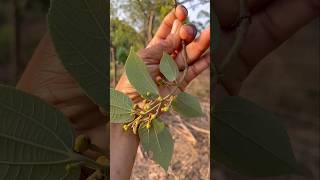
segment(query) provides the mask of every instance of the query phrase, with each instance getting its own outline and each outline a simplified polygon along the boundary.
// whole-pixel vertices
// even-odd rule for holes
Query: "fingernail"
[[[194,35],[195,32],[193,31],[195,31],[193,27],[191,26],[186,26],[186,29],[185,29],[189,35]]]
[[[171,34],[175,34],[177,32],[179,24],[179,21],[177,20],[175,20],[172,26],[171,33]]]
[[[187,17],[188,14],[188,10],[182,5],[177,6],[180,7],[181,7]]]
[[[189,26],[191,30],[192,28],[192,33],[189,34],[193,34],[194,38],[197,34],[197,29],[195,25],[191,23],[186,24],[188,25],[188,28]],[[188,33],[189,33],[189,32],[188,31]]]

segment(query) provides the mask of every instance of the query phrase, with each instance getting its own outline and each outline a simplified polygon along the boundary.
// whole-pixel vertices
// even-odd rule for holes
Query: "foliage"
[[[244,175],[262,177],[299,173],[299,171],[290,143],[286,130],[279,120],[269,112],[250,101],[240,97],[233,96],[224,98],[220,103],[212,105],[211,128],[213,136],[211,143],[213,147],[211,149],[211,159],[221,163],[226,166]],[[216,92],[215,87],[219,79],[224,77],[218,73],[223,73],[227,65],[238,58],[240,50],[247,34],[250,20],[246,15],[248,14],[248,6],[245,0],[240,0],[240,8],[239,23],[235,40],[227,55],[222,60],[219,67],[213,64],[211,70],[213,70],[213,82],[211,89],[215,98]],[[213,49],[215,53],[223,42],[219,38],[221,30],[218,20],[213,18],[213,35],[215,42]]]
[[[159,121],[158,119],[154,119],[150,128],[149,129],[145,128],[139,128],[139,134],[140,140],[145,152],[149,153],[148,155],[156,162],[162,167],[166,170],[167,170],[172,157],[173,151],[173,142],[171,134],[165,126],[163,122]]]
[[[133,28],[127,23],[124,21],[117,18],[112,18],[110,23],[110,28],[111,46],[116,49],[116,53],[117,61],[124,63],[125,63],[126,58],[128,55],[131,47],[132,47],[137,50],[143,47],[143,43],[141,35]]]
[[[242,174],[253,176],[272,176],[286,174],[296,173],[298,169],[291,147],[288,136],[283,126],[277,118],[270,113],[254,104],[253,102],[239,97],[227,97],[214,107],[212,121],[213,139],[212,158],[237,171]]]
[[[176,93],[179,83],[167,85],[174,89],[170,93],[164,96],[160,96],[158,87],[150,75],[148,70],[142,59],[135,53],[131,51],[125,64],[126,74],[131,84],[144,99],[142,104],[133,104],[128,97],[121,93],[113,90],[110,96],[111,100],[110,114],[112,118],[111,123],[123,123],[123,129],[126,131],[130,129],[134,134],[138,133],[143,147],[144,151],[148,153],[150,157],[167,171],[173,152],[173,141],[170,133],[159,117],[170,110],[172,106],[176,108],[177,112],[190,117],[197,117],[202,115],[202,111],[199,103],[196,98],[185,94],[187,93]],[[163,79],[164,82],[178,82],[177,65],[172,58],[172,57],[165,53],[164,53],[160,63],[161,72],[169,81]],[[186,110],[190,112],[185,112]]]
[[[50,106],[41,99],[9,87],[4,86],[0,86],[0,112],[1,116],[0,137],[0,167],[0,177],[7,177],[3,179],[29,179],[42,179],[42,178],[55,180],[63,178],[78,179],[80,172],[80,168],[76,167],[69,171],[65,170],[66,165],[75,164],[87,159],[86,157],[77,154],[72,151],[74,136],[73,130],[67,120],[61,112]]]
[[[109,40],[105,23],[109,17],[106,12],[107,3],[105,0],[85,1],[70,0],[66,2],[62,0],[54,0],[51,4],[48,17],[50,33],[57,52],[64,66],[86,92],[92,100],[106,111],[107,111],[108,107],[106,100],[108,96],[108,92],[107,83],[109,82],[108,71],[108,55],[105,50],[109,48],[107,43]],[[66,4],[70,4],[67,7]]]
[[[161,61],[159,67],[160,68],[160,72],[165,76],[168,81],[172,82],[177,79],[179,72],[179,70],[177,66],[176,67],[176,62],[172,59],[170,55],[166,53],[164,53]]]
[[[173,1],[169,0],[169,1],[147,0],[142,1],[136,0],[123,0],[125,1],[117,2],[112,3],[119,6],[118,7],[123,11],[117,13],[124,13],[127,18],[125,19],[130,25],[136,29],[141,30],[141,38],[145,46],[148,41],[150,37],[151,34],[152,37],[155,32],[155,31],[154,27],[158,27],[160,25],[161,21],[170,10],[172,9],[173,5]],[[157,16],[154,16],[156,12]]]
[[[153,98],[159,95],[159,92],[157,87],[153,79],[150,77],[149,72],[143,61],[136,53],[131,50],[127,61],[125,65],[126,74],[128,77],[128,79],[134,88],[138,91],[140,95],[148,99]]]
[[[200,10],[202,11],[198,12],[197,18],[199,19],[203,18],[208,19],[204,22],[196,21],[192,21],[192,23],[199,27],[201,31],[203,29],[204,29],[210,25],[210,13],[204,10]]]
[[[62,179],[78,180],[81,167],[86,167],[96,171],[89,178],[107,178],[109,174],[109,162],[105,155],[107,153],[92,143],[90,139],[85,135],[80,135],[75,139],[73,130],[64,114],[37,97],[20,91],[10,87],[0,86],[0,112],[1,116],[0,137],[0,175],[1,179],[47,179],[51,180]],[[68,0],[52,0],[49,15],[49,29],[55,48],[65,67],[92,100],[102,107],[102,112],[106,112],[108,108],[106,100],[109,94],[107,89],[108,75],[108,64],[107,62],[108,54],[106,53],[108,37],[104,26],[108,16],[105,10],[108,7],[105,0],[84,1]],[[90,149],[100,154],[96,161],[88,158],[80,154]],[[80,16],[81,23],[77,23],[79,19]],[[83,11],[84,6],[87,10]]]
[[[113,89],[110,89],[110,98],[111,96],[110,103],[110,107],[111,114],[110,112],[111,118],[110,116],[111,122],[124,123],[129,122],[133,120],[133,116],[132,111],[133,103],[127,96],[120,92]]]

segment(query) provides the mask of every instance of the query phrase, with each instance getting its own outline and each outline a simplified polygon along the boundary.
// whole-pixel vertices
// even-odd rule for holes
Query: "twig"
[[[191,131],[187,128],[184,121],[182,121],[182,120],[179,115],[177,118],[180,123],[181,124],[179,124],[181,128],[182,128],[189,138],[188,138],[191,142],[192,145],[195,145],[197,142],[196,138],[194,136]]]
[[[169,96],[174,94],[180,87],[183,82],[188,71],[188,54],[187,56],[185,41],[182,41],[182,51],[184,58],[183,57],[184,61],[184,64],[185,68],[183,72],[182,76],[180,80],[175,87],[169,94],[167,97],[169,97]]]
[[[241,47],[247,35],[248,29],[251,22],[250,18],[250,14],[248,10],[247,1],[248,0],[240,0],[240,10],[239,19],[237,24],[239,25],[237,29],[237,33],[235,41],[231,49],[223,60],[219,68],[217,68],[215,63],[213,62],[212,61],[211,70],[213,75],[212,82],[211,86],[210,87],[213,94],[211,98],[211,101],[215,101],[216,89],[217,84],[219,79],[223,73],[228,63],[229,63],[238,56],[241,49]],[[211,111],[214,109],[216,102],[213,102],[213,104],[211,107]],[[216,14],[213,14],[213,17],[217,18]]]
[[[191,123],[186,122],[185,124],[190,127],[197,131],[210,135],[210,131],[202,128],[200,128],[191,124]]]
[[[248,10],[247,1],[248,0],[240,0],[240,12],[239,25],[237,29],[237,34],[236,39],[231,49],[227,55],[223,60],[221,65],[219,69],[219,73],[220,73],[224,72],[226,65],[230,62],[238,55],[242,45],[246,37],[250,23],[250,14]]]

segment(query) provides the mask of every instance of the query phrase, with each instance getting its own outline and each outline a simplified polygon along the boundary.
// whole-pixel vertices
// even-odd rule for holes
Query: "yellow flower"
[[[89,138],[87,136],[83,135],[79,135],[76,139],[75,141],[74,150],[76,152],[80,153],[85,151],[88,150],[91,144],[91,142]]]
[[[147,130],[148,129],[151,127],[150,123],[147,123],[146,126]]]
[[[109,163],[109,161],[106,156],[99,156],[96,160],[97,163],[103,166],[107,166]]]
[[[127,131],[129,127],[127,127],[129,126],[125,124],[124,126],[123,124],[123,128],[126,132]]]
[[[156,118],[156,114],[151,114],[150,116],[150,120],[154,120]]]
[[[168,112],[169,111],[169,107],[164,107],[160,109],[162,110],[160,111],[164,112]]]
[[[150,109],[150,104],[145,104],[144,106],[144,110],[146,110],[146,111]]]

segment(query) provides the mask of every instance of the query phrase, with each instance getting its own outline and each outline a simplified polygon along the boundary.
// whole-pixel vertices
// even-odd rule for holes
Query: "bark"
[[[148,28],[147,35],[148,39],[147,39],[149,43],[153,37],[153,27],[155,15],[155,11],[151,11],[148,19]]]
[[[113,82],[114,86],[115,87],[117,83],[117,67],[116,56],[115,58],[116,54],[116,51],[114,47],[111,47],[111,53],[112,63],[114,70]]]

